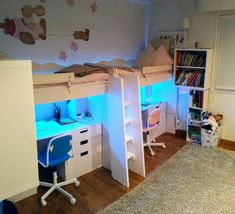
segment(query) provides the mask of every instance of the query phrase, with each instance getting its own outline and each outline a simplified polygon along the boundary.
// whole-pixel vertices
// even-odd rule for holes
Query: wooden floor
[[[39,202],[40,197],[48,189],[39,186],[38,194],[27,198],[21,201],[16,203],[19,214],[76,214],[80,214],[95,213],[101,210],[135,187],[142,182],[144,178],[134,173],[130,172],[130,187],[126,188],[121,185],[116,181],[112,179],[110,171],[103,168],[100,168],[92,172],[83,176],[79,177],[80,187],[74,187],[74,185],[70,185],[65,187],[64,189],[73,195],[77,200],[76,205],[71,205],[61,194],[56,191],[51,194],[47,199],[47,207],[42,208]],[[186,144],[184,138],[180,137],[170,134],[165,134],[156,139],[159,141],[165,141],[167,149],[163,149],[159,147],[155,147],[154,150],[157,153],[153,157],[149,155],[147,148],[145,150],[145,158],[146,172],[147,176],[159,169],[159,165],[160,166],[170,158],[179,150]]]

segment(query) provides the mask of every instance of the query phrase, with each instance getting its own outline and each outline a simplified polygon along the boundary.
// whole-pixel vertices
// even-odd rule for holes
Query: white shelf
[[[201,141],[194,140],[189,138],[187,138],[186,141],[190,142],[201,143]]]
[[[189,106],[189,108],[199,110],[203,110],[203,108],[195,107]]]
[[[127,160],[131,160],[129,159],[135,160],[135,154],[132,153],[128,151],[126,151],[127,156]]]
[[[201,121],[195,120],[194,120],[189,119],[189,122],[194,123],[201,124]]]
[[[179,65],[175,66],[175,68],[180,68],[193,69],[206,69],[206,67],[201,67],[187,66],[177,66]]]
[[[197,87],[191,86],[177,85],[174,84],[175,87],[181,87],[194,90],[203,91],[209,89],[207,88]]]

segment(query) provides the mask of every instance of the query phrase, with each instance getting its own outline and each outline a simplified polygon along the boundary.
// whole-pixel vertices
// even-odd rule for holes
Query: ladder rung
[[[131,159],[134,160],[135,160],[135,155],[132,153],[128,151],[126,152],[127,156],[127,160]]]
[[[134,123],[132,119],[130,118],[126,118],[125,123],[131,125],[135,124]]]
[[[124,105],[125,107],[131,105],[133,103],[129,101],[125,102]]]
[[[134,141],[133,137],[132,137],[128,135],[126,135],[126,143],[134,143]]]

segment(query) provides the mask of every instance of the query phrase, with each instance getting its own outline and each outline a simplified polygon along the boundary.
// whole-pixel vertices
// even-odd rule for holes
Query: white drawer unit
[[[90,138],[90,127],[88,127],[80,129],[73,131],[72,135],[73,134],[72,138],[73,144],[76,143],[77,143],[81,141],[86,140]]]
[[[75,140],[77,141],[73,140],[73,147],[74,157],[69,159],[66,163],[61,165],[57,168],[59,176],[63,179],[66,180],[78,177],[85,174],[90,172],[97,168],[101,167],[102,165],[102,139],[101,135],[95,137],[87,139],[79,140],[78,136]],[[80,132],[75,132],[78,133]]]

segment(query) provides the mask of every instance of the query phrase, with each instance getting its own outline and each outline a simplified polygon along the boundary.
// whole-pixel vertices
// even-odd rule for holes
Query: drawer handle
[[[87,155],[88,155],[88,151],[87,151],[80,153],[81,157]]]
[[[85,130],[80,131],[81,134],[87,132],[89,130],[87,129]]]
[[[83,140],[85,141],[81,141],[80,144],[81,145],[87,144],[88,142],[88,140]]]

